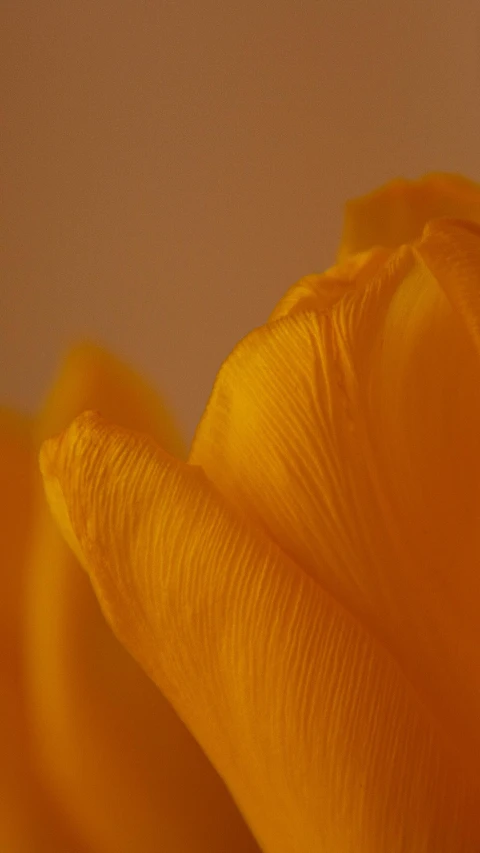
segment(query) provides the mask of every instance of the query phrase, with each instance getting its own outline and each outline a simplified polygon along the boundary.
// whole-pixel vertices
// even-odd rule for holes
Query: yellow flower
[[[267,324],[245,338],[223,365],[186,462],[173,455],[146,424],[114,426],[110,412],[81,414],[59,437],[43,444],[42,465],[48,498],[62,532],[89,573],[107,621],[187,725],[226,782],[264,852],[277,853],[477,853],[480,848],[480,550],[480,227],[480,188],[454,176],[432,175],[417,183],[395,182],[348,208],[339,264],[322,275],[306,277],[287,293]]]
[[[0,679],[2,722],[0,729],[0,853],[182,853],[255,853],[257,846],[220,778],[170,705],[114,637],[104,621],[88,579],[60,535],[50,515],[37,469],[37,448],[42,438],[60,429],[86,407],[96,407],[128,428],[146,430],[178,456],[184,451],[159,400],[135,374],[97,347],[86,345],[72,350],[42,411],[32,425],[4,411],[0,416],[0,483],[2,498],[1,529],[3,594],[0,600]]]

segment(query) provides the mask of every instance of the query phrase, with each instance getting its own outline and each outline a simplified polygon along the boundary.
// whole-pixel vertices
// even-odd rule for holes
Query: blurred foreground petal
[[[0,851],[7,853],[79,853],[80,849],[66,831],[60,814],[48,799],[37,776],[33,758],[25,704],[23,676],[23,651],[25,564],[30,542],[30,530],[32,522],[33,487],[36,458],[32,435],[32,424],[28,419],[7,410],[0,410],[0,539],[1,553],[0,576],[1,591],[0,602]]]
[[[108,424],[97,415],[86,412],[59,438],[45,443],[41,460],[47,493],[53,512],[81,555],[110,624],[178,710],[226,780],[266,853],[341,851],[347,853],[477,853],[480,845],[479,798],[453,759],[429,715],[391,657],[373,637],[259,530],[224,502],[202,471],[173,459],[149,438]]]

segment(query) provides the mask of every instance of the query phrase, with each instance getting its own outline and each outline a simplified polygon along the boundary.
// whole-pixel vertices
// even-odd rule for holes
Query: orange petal
[[[470,328],[478,327],[472,307],[479,293],[480,241],[471,230],[445,224],[430,230],[416,251],[404,247],[362,293],[351,292],[323,315],[312,311],[292,315],[254,332],[240,344],[222,367],[192,448],[191,463],[201,466],[220,492],[264,528],[283,549],[384,639],[415,683],[461,756],[478,772],[480,765],[480,624],[478,619],[480,538],[477,522],[480,506],[480,364],[460,314],[448,299],[456,299],[470,319]],[[440,254],[442,240],[457,255]]]
[[[389,654],[344,610],[260,531],[223,501],[201,470],[172,459],[149,438],[107,424],[95,414],[85,413],[62,436],[43,445],[42,467],[52,511],[68,523],[105,613],[114,630],[173,703],[227,781],[266,853],[296,853],[300,851],[354,851],[358,853],[476,853],[480,844],[479,801],[411,687]]]
[[[332,267],[321,274],[307,275],[293,285],[282,298],[273,311],[270,320],[275,320],[290,313],[314,309],[318,311],[326,310],[353,288],[361,290],[384,265],[391,254],[389,250],[377,247],[350,257],[341,263]]]
[[[50,786],[92,850],[101,853],[153,852],[186,853],[223,853],[227,851],[255,851],[257,847],[219,777],[167,701],[115,639],[104,621],[88,579],[56,530],[43,495],[30,586],[30,684],[36,734],[44,772]],[[71,353],[39,424],[40,435],[59,428],[89,404],[163,441],[172,433],[165,425],[162,404],[130,370],[98,348],[82,347]]]
[[[401,179],[394,180],[364,196],[346,203],[343,232],[338,257],[339,261],[343,261],[350,255],[367,250],[376,245],[392,248],[419,238],[427,222],[438,217],[453,217],[480,222],[480,185],[458,175],[443,173],[431,173],[416,181]]]
[[[441,219],[432,223],[426,228],[421,240],[416,247],[420,256],[445,293],[451,305],[457,312],[478,351],[480,350],[480,226],[470,222]]]

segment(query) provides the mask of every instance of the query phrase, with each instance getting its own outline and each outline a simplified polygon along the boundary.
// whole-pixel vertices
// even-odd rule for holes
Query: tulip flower
[[[10,669],[20,672],[22,713],[28,721],[32,761],[46,799],[36,811],[56,830],[73,833],[93,850],[255,850],[240,813],[264,853],[479,853],[480,846],[480,581],[478,572],[480,537],[480,187],[453,175],[430,175],[415,183],[396,181],[348,206],[337,264],[322,274],[307,276],[287,291],[267,323],[241,341],[221,368],[186,462],[162,407],[138,381],[93,349],[90,364],[67,368],[36,427],[38,439],[60,432],[43,443],[41,465],[47,497],[64,546],[37,491],[20,490],[12,451],[12,519],[26,507],[8,560],[18,568],[7,591],[27,615],[9,608],[5,636],[22,637],[24,657],[13,656]],[[112,633],[99,616],[87,575]],[[113,635],[150,677],[143,676]],[[29,550],[23,532],[34,530]],[[234,797],[236,812],[219,777]],[[26,564],[26,582],[17,585]]]
[[[88,579],[58,531],[48,509],[38,471],[37,449],[44,437],[63,428],[86,407],[96,407],[129,428],[145,430],[178,456],[184,455],[183,445],[163,404],[145,382],[111,355],[92,345],[80,345],[70,352],[41,411],[32,423],[4,411],[0,417],[0,479],[2,499],[1,527],[3,596],[0,600],[0,680],[2,708],[0,779],[0,849],[1,853],[218,853],[255,853],[259,849],[220,777],[174,710],[115,638],[104,621]]]

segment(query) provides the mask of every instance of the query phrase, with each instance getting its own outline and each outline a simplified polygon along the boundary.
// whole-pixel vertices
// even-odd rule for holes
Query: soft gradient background
[[[144,371],[167,394],[188,436],[200,414],[218,367],[238,338],[263,321],[283,291],[301,275],[321,269],[332,261],[339,231],[342,201],[396,175],[416,176],[431,169],[459,170],[480,179],[479,1],[426,0],[343,2],[336,0],[290,0],[229,2],[181,0],[4,0],[1,6],[3,112],[2,151],[5,248],[0,295],[0,398],[29,409],[39,402],[66,345],[86,335],[103,342]]]

